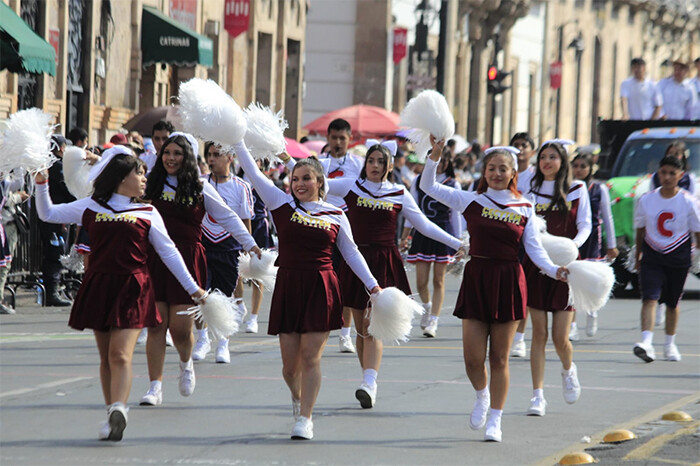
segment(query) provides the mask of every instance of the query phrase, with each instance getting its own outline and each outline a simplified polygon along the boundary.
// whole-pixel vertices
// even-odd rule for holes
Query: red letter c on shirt
[[[666,221],[673,219],[674,215],[670,212],[662,212],[657,219],[657,228],[659,232],[662,236],[669,237],[673,237],[673,232],[667,229],[666,229],[664,225]]]

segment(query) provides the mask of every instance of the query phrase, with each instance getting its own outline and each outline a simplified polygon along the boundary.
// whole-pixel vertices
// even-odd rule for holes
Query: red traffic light
[[[490,66],[489,66],[487,75],[489,81],[494,81],[497,79],[498,75],[498,70],[496,66],[492,65]]]

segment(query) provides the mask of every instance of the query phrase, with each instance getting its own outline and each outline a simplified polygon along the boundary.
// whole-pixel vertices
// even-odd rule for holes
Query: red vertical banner
[[[398,64],[407,54],[407,35],[408,31],[407,28],[399,27],[395,27],[393,30],[393,60],[394,64]]]
[[[55,60],[57,66],[59,63],[59,49],[60,31],[57,29],[49,29],[49,42],[54,48],[56,53]]]
[[[249,0],[225,0],[224,27],[230,35],[234,38],[248,30],[250,17],[251,1]]]
[[[550,70],[549,74],[550,80],[550,87],[553,89],[558,89],[561,87],[562,69],[562,63],[559,61],[555,61],[550,64]]]

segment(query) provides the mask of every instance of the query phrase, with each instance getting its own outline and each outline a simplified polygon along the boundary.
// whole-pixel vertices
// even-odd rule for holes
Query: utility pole
[[[440,24],[440,29],[438,47],[438,53],[436,63],[437,67],[436,90],[440,93],[444,95],[445,71],[445,65],[446,59],[445,55],[447,46],[447,32],[448,20],[447,16],[448,10],[448,0],[442,0],[439,16]]]

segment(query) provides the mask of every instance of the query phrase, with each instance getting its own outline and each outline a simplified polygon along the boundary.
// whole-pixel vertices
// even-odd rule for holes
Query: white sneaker
[[[681,355],[675,343],[670,343],[672,344],[665,345],[664,350],[665,357],[667,361],[681,361]]]
[[[544,398],[537,397],[533,397],[530,401],[530,406],[527,411],[527,416],[545,416],[546,412],[546,407],[547,403]]]
[[[579,341],[579,334],[578,327],[571,327],[570,330],[568,337],[569,341]]]
[[[371,408],[375,405],[377,389],[377,385],[371,387],[363,382],[358,388],[355,393],[356,399],[360,402],[362,409],[367,409]]]
[[[297,420],[291,434],[291,439],[296,440],[311,440],[313,437],[313,423],[310,419],[303,416],[298,416]]]
[[[484,427],[485,423],[486,423],[488,411],[490,406],[490,395],[488,395],[481,399],[477,397],[472,411],[470,417],[470,428],[474,430],[478,430]]]
[[[293,418],[294,416],[295,422],[300,417],[301,409],[301,401],[296,399],[292,398]]]
[[[655,361],[655,352],[652,344],[648,344],[641,342],[635,344],[633,351],[636,356],[648,363]]]
[[[562,380],[563,395],[566,403],[571,404],[575,403],[580,398],[581,389],[577,374],[577,369],[576,365],[573,361],[569,371],[561,370]]]
[[[258,333],[258,324],[257,320],[253,321],[254,320],[248,320],[246,327],[246,333]]]
[[[247,309],[244,302],[242,298],[239,298],[234,301],[235,307],[235,319],[239,326],[239,328],[242,324],[244,319],[247,314]]]
[[[169,329],[166,332],[166,346],[173,347],[174,347],[174,343],[170,332]]]
[[[526,345],[524,340],[519,340],[521,341],[514,342],[511,349],[510,356],[513,357],[518,357],[522,358],[526,357],[527,353]]]
[[[485,441],[500,442],[502,441],[501,418],[500,416],[489,417],[486,427],[484,438]]]
[[[437,326],[438,328],[438,323],[437,319],[432,319],[424,330],[423,335],[426,337],[430,338],[434,338],[436,336]]]
[[[227,364],[230,363],[229,341],[230,340],[226,339],[219,340],[216,352],[216,363],[223,363]]]
[[[148,330],[147,328],[143,328],[138,337],[136,343],[138,345],[142,345],[146,343],[148,335]]]
[[[355,353],[355,348],[352,342],[352,340],[350,336],[346,336],[340,335],[339,338],[339,349],[341,353]]]
[[[208,335],[203,337],[198,338],[196,342],[192,353],[192,357],[193,361],[199,361],[204,360],[211,349],[211,343]]]
[[[154,389],[152,386],[142,398],[141,397],[140,404],[142,406],[157,406],[162,404],[162,388]]]
[[[191,395],[194,391],[196,383],[196,379],[193,364],[190,363],[187,368],[181,370],[179,378],[179,390],[181,395],[186,397]]]
[[[597,311],[591,314],[587,314],[586,332],[587,336],[592,337],[597,333],[598,325],[598,316]]]
[[[121,441],[123,436],[123,431],[125,430],[127,423],[127,412],[126,407],[120,403],[111,406],[108,412],[108,423],[110,431],[106,440],[113,441]]]
[[[429,323],[429,321],[431,314],[431,310],[432,304],[433,303],[429,302],[428,303],[424,303],[420,305],[424,308],[424,312],[421,318],[421,321],[420,326],[422,330],[425,330]]]
[[[659,305],[657,309],[656,308],[655,324],[656,326],[660,326],[664,324],[666,320],[666,309],[665,305]]]
[[[108,440],[111,430],[108,419],[107,421],[103,421],[100,425],[98,432],[98,439],[101,440]]]

